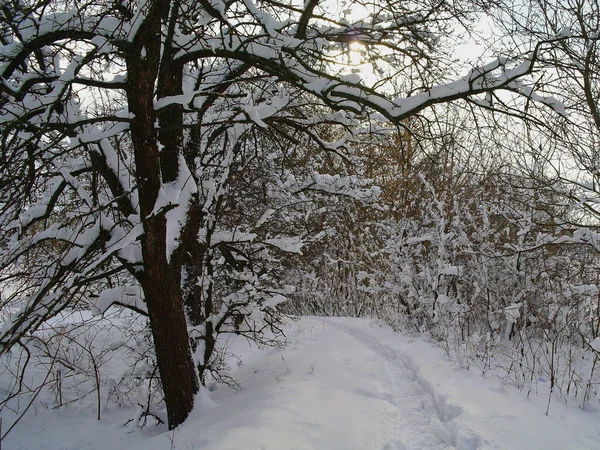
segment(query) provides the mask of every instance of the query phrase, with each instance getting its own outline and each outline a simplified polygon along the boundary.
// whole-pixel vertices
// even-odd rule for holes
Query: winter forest
[[[242,389],[232,371],[232,338],[271,350],[289,345],[288,327],[305,316],[361,318],[434,343],[457,368],[492,377],[529,398],[531,383],[543,380],[548,388],[540,415],[547,414],[553,403],[570,402],[583,411],[597,409],[600,373],[600,1],[591,0],[2,0],[0,8],[0,411],[0,442],[38,410],[60,411],[86,404],[94,411],[88,420],[101,419],[103,410],[126,408],[129,428],[159,427],[164,434],[186,423],[221,385]],[[279,364],[291,372],[282,353]]]

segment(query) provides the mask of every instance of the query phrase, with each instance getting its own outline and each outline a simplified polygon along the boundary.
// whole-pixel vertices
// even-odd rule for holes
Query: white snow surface
[[[102,421],[96,421],[94,405],[76,404],[56,410],[38,404],[1,443],[5,449],[129,449],[133,450],[186,449],[239,449],[243,450],[326,449],[336,450],[369,449],[377,450],[422,449],[600,449],[600,413],[598,408],[580,410],[577,404],[553,399],[546,417],[547,397],[542,389],[528,397],[510,386],[503,388],[496,379],[486,379],[479,373],[457,368],[428,339],[403,335],[365,319],[325,318],[303,318],[287,325],[288,346],[283,349],[256,349],[243,340],[231,340],[231,350],[241,356],[241,364],[235,364],[232,374],[243,387],[239,391],[219,384],[211,393],[203,389],[189,420],[172,433],[163,425],[132,430],[122,425],[135,413],[133,408],[104,407]]]

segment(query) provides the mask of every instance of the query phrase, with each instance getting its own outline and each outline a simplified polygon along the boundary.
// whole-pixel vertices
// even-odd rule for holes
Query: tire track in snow
[[[459,430],[452,421],[462,413],[462,408],[447,404],[444,398],[437,396],[432,386],[420,376],[419,370],[409,357],[405,356],[398,350],[379,342],[376,338],[356,328],[331,321],[327,323],[347,334],[376,353],[383,361],[382,366],[387,382],[388,393],[383,395],[371,393],[367,391],[356,391],[361,395],[376,397],[389,402],[398,408],[394,418],[402,438],[395,442],[386,444],[382,450],[452,449],[471,450],[481,448],[481,437],[469,430]]]

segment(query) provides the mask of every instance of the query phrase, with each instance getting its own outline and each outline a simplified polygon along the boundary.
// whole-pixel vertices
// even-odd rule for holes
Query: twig
[[[65,335],[61,335],[60,338],[55,355],[52,359],[51,365],[41,385],[37,389],[26,408],[24,410],[4,434],[0,437],[0,441],[4,440],[5,438],[27,412],[32,405],[44,386],[45,386],[52,371],[54,365],[57,359],[60,349],[60,345],[64,336]]]

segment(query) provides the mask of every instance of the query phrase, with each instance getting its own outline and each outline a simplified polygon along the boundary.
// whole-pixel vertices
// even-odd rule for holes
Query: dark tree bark
[[[145,271],[142,286],[146,300],[159,371],[166,403],[169,429],[175,428],[185,420],[193,408],[195,395],[200,387],[191,352],[181,289],[181,265],[177,258],[168,259],[166,244],[167,225],[164,212],[154,210],[161,184],[176,179],[178,174],[177,148],[182,139],[168,127],[170,131],[159,136],[155,128],[155,122],[159,118],[154,109],[154,91],[161,61],[160,40],[161,23],[168,13],[170,1],[159,0],[155,2],[134,44],[134,49],[128,62],[129,87],[127,92],[130,111],[135,115],[131,125],[131,133],[136,165],[141,215],[143,219],[144,233],[141,244]],[[181,67],[169,67],[164,70],[159,88],[164,96],[181,90]],[[160,119],[181,124],[181,111],[167,111],[170,115],[162,114]],[[158,148],[159,137],[168,146],[163,153]]]

